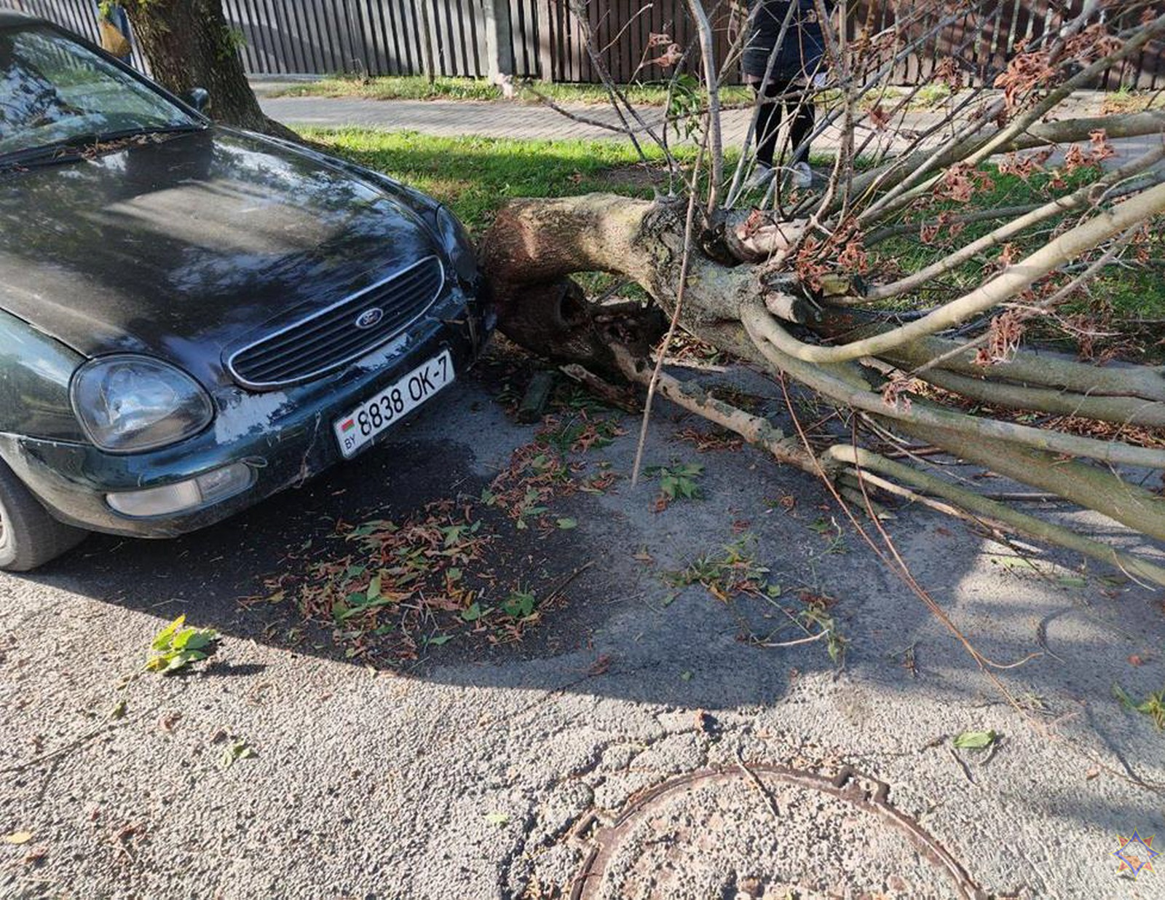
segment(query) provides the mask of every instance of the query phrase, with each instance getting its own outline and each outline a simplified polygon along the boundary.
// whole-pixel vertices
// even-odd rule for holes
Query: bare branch
[[[892,488],[893,484],[870,478],[866,470],[882,474],[901,484],[909,484],[919,489],[944,498],[969,511],[1002,523],[1031,538],[1067,548],[1111,565],[1137,579],[1165,586],[1165,569],[1141,559],[1119,551],[1105,544],[1085,538],[1069,530],[1019,512],[1004,504],[987,498],[913,467],[887,459],[862,448],[836,444],[826,452],[825,457],[859,467],[862,476],[878,485]]]
[[[1165,184],[1160,184],[1099,214],[1061,235],[983,285],[919,319],[878,335],[834,347],[814,346],[798,341],[779,329],[770,338],[783,352],[807,362],[836,363],[877,355],[960,324],[988,311],[1024,290],[1057,268],[1119,233],[1165,211]]]
[[[872,303],[912,291],[933,279],[954,269],[983,252],[997,246],[1034,226],[1068,212],[1082,210],[1104,194],[1103,189],[1112,186],[1125,179],[1144,171],[1165,158],[1165,144],[1153,149],[1122,167],[1064,197],[1057,198],[1025,215],[1013,218],[1004,225],[979,239],[965,245],[956,252],[892,284],[872,287],[860,301]],[[1157,184],[1165,180],[1165,171],[1156,175]]]
[[[890,404],[879,394],[837,376],[836,372],[819,365],[811,365],[784,351],[780,346],[794,339],[758,304],[745,306],[741,314],[742,323],[762,354],[779,370],[838,402],[896,422],[912,423],[965,435],[974,434],[980,439],[1020,445],[1058,454],[1089,458],[1116,465],[1138,466],[1155,469],[1165,469],[1165,451],[1136,447],[964,414],[918,402],[907,406],[901,403]]]
[[[720,88],[717,72],[715,49],[715,36],[701,0],[687,0],[687,8],[696,26],[701,48],[701,61],[708,100],[707,131],[708,144],[711,154],[711,168],[708,204],[709,213],[717,207],[723,180],[723,142],[720,111]]]

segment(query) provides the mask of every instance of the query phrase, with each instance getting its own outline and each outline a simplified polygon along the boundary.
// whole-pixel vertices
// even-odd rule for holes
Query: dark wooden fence
[[[353,73],[373,75],[432,74],[481,77],[489,71],[484,4],[492,0],[222,0],[228,19],[243,37],[242,53],[248,72],[260,75]],[[930,78],[939,60],[954,53],[970,62],[965,74],[973,81],[1002,66],[1020,42],[1041,36],[1082,7],[1084,0],[996,0],[985,13],[961,15],[894,67],[894,81],[910,85]],[[681,0],[590,0],[586,23],[594,34],[599,63],[619,82],[665,79],[670,71],[650,63],[664,48],[653,44],[653,35],[664,35],[685,49],[693,46],[693,30]],[[508,38],[515,76],[566,82],[598,82],[598,70],[584,45],[582,24],[571,14],[567,0],[509,0]],[[937,17],[914,22],[907,0],[850,0],[846,26],[851,36],[899,27],[914,35],[925,34],[938,23]],[[93,38],[97,36],[94,0],[0,0],[0,7],[12,7],[55,20]],[[1112,89],[1122,85],[1144,88],[1165,87],[1165,48],[1158,43],[1101,78],[1096,87]],[[716,27],[722,59],[731,45],[727,0],[706,0]]]

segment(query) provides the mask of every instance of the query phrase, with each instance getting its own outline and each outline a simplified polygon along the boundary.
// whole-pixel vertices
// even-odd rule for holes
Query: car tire
[[[0,462],[0,571],[29,571],[57,557],[78,544],[88,535],[87,531],[62,524],[51,517],[40,502],[25,486],[6,463]]]

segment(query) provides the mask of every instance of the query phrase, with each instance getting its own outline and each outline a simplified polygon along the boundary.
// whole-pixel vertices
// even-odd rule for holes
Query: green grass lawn
[[[524,197],[556,197],[603,191],[650,199],[656,189],[667,190],[660,153],[651,154],[651,165],[643,166],[631,145],[620,141],[544,141],[497,139],[477,137],[439,138],[408,132],[311,129],[303,134],[338,154],[411,184],[448,204],[478,237],[489,226],[495,210],[509,200]],[[1165,319],[1165,275],[1160,268],[1113,268],[1096,281],[1092,294],[1110,303],[1118,320]],[[1068,177],[1066,187],[1052,188],[1046,175],[1035,175],[1026,182],[1014,176],[993,175],[994,187],[975,196],[970,207],[946,204],[951,210],[1042,202],[1071,191],[1088,177],[1087,171]],[[904,306],[928,305],[948,299],[984,281],[985,263],[999,255],[996,249],[984,259],[969,262],[929,289],[905,300]],[[950,250],[940,246],[923,244],[915,233],[885,242],[875,249],[874,258],[892,258],[905,274],[920,269]],[[994,227],[988,222],[969,226],[957,239],[960,245]],[[1031,249],[1048,234],[1046,228],[1015,242],[1022,249]],[[1151,257],[1165,258],[1165,239],[1154,233],[1150,238]],[[1067,312],[1083,312],[1088,304],[1079,304]],[[680,150],[690,162],[692,149]]]
[[[304,136],[325,146],[332,152],[387,174],[419,189],[448,204],[476,236],[491,222],[493,212],[508,200],[525,197],[559,197],[594,192],[610,192],[648,198],[652,197],[651,176],[662,178],[662,153],[650,153],[655,168],[643,167],[631,144],[619,141],[545,141],[500,139],[480,137],[442,138],[410,132],[304,129]]]

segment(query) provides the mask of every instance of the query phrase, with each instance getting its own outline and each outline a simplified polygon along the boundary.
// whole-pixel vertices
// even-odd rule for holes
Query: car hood
[[[87,356],[122,351],[150,353],[175,360],[209,384],[226,381],[220,361],[225,351],[378,281],[421,256],[436,252],[432,237],[409,190],[367,180],[328,157],[246,133],[213,127],[82,160],[39,167],[0,180],[0,306]]]

